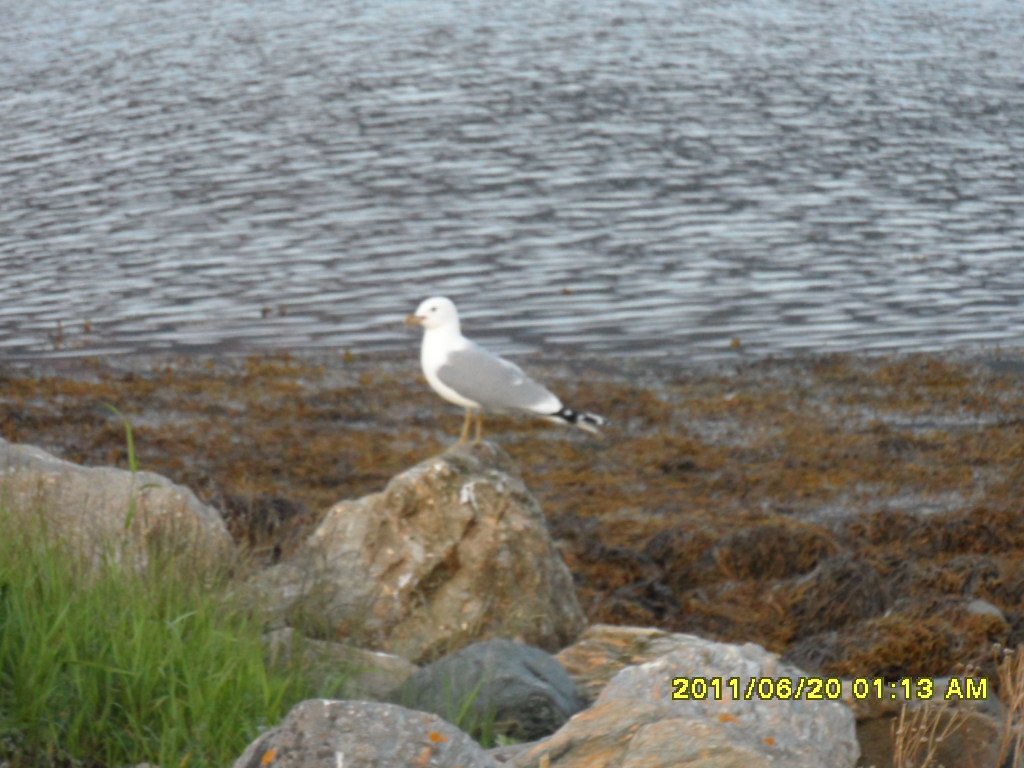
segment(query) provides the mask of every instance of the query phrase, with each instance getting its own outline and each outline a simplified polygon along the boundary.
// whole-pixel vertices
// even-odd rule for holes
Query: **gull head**
[[[407,317],[405,321],[407,325],[418,325],[427,330],[449,327],[459,329],[459,321],[457,309],[452,301],[445,297],[433,297],[425,300],[419,305],[415,312]]]

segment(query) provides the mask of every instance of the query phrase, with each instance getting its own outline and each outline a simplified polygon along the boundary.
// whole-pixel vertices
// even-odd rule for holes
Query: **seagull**
[[[453,302],[446,297],[431,297],[422,302],[413,314],[406,318],[406,325],[421,326],[424,330],[421,352],[422,370],[431,388],[444,399],[466,409],[459,445],[468,442],[471,420],[475,419],[475,443],[479,443],[482,436],[482,415],[484,411],[493,412],[515,411],[538,415],[558,423],[570,424],[594,434],[607,420],[594,414],[579,412],[564,406],[558,397],[526,375],[519,366],[492,353],[462,335],[458,312]]]

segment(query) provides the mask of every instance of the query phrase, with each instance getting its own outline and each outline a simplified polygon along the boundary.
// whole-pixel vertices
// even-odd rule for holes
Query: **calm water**
[[[374,0],[245,0],[41,0],[0,0],[0,352],[8,356],[200,349],[335,348],[364,352],[414,348],[399,319],[427,295],[444,292],[460,303],[468,330],[508,353],[535,350],[708,359],[729,356],[734,336],[753,354],[809,350],[943,349],[1024,343],[1024,6],[1019,0],[595,0]]]

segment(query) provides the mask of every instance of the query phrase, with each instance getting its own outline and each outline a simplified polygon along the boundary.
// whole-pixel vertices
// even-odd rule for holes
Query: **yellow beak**
[[[422,318],[414,314],[409,314],[405,319],[404,324],[407,326],[417,326],[422,324]]]

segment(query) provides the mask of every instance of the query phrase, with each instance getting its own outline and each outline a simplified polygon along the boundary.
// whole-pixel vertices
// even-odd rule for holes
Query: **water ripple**
[[[423,296],[444,291],[460,302],[472,328],[507,351],[574,349],[638,356],[708,359],[733,354],[733,338],[754,354],[805,350],[939,349],[1024,342],[1024,99],[1024,6],[1014,0],[853,0],[741,0],[727,3],[599,0],[595,3],[432,0],[328,4],[307,0],[256,5],[238,0],[91,3],[84,0],[0,1],[0,346],[10,356],[171,350],[272,348],[409,349],[414,343],[396,321]]]

